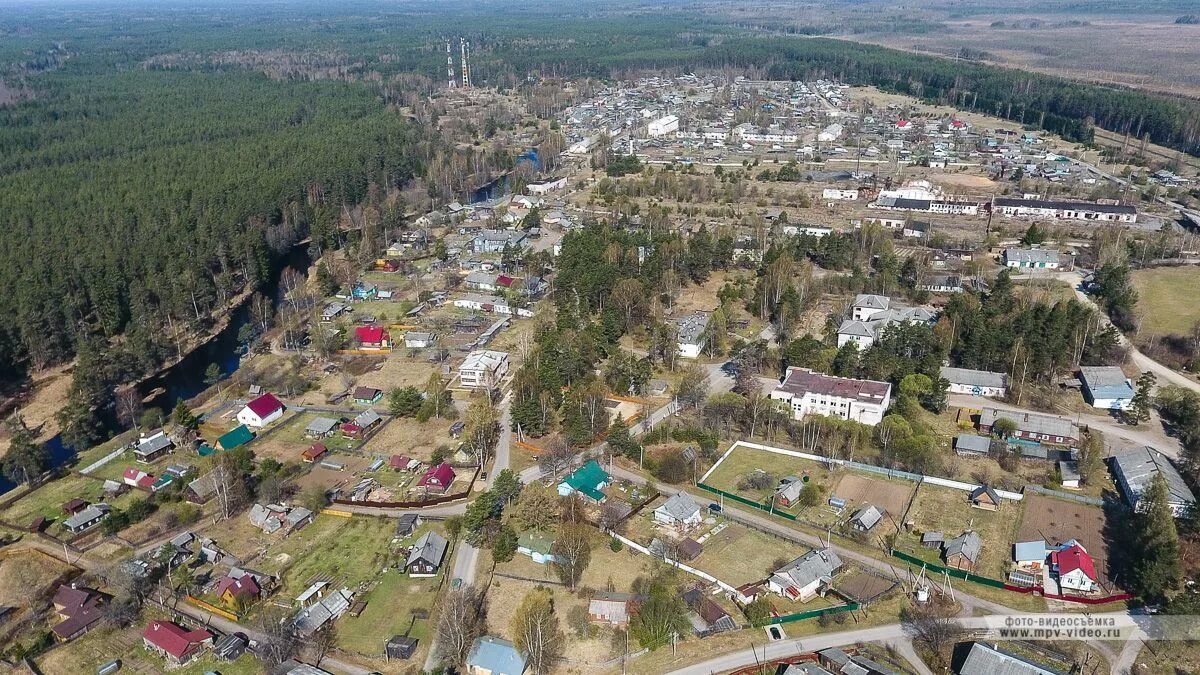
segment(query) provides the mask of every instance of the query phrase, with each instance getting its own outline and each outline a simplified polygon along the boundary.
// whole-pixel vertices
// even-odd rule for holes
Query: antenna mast
[[[460,37],[461,66],[462,88],[470,88],[469,46],[469,44],[465,39]]]
[[[448,88],[452,89],[456,87],[456,82],[453,63],[450,40],[446,40],[447,70],[448,84]]]

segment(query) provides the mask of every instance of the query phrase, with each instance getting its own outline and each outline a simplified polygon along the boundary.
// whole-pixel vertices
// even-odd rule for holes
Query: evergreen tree
[[[1143,493],[1139,501],[1139,513],[1137,519],[1139,527],[1137,552],[1139,559],[1134,566],[1134,582],[1141,597],[1148,601],[1158,601],[1180,585],[1183,573],[1178,536],[1174,516],[1169,505],[1169,488],[1161,474],[1156,474],[1148,489]]]

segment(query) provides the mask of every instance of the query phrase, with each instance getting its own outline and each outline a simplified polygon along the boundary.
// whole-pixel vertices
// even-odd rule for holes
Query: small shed
[[[693,560],[701,554],[703,550],[702,544],[691,538],[685,538],[679,542],[677,548],[679,556],[682,560],[687,561]]]
[[[385,655],[388,660],[394,659],[405,660],[410,658],[414,653],[418,643],[417,639],[406,636],[396,635],[389,639],[385,648]]]
[[[921,545],[926,548],[935,549],[941,549],[945,540],[944,533],[937,531],[925,532],[921,539]]]

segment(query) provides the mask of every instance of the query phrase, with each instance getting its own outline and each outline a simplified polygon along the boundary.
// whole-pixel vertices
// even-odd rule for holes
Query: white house
[[[675,320],[677,348],[679,356],[686,358],[698,358],[707,342],[706,332],[711,318],[711,313],[701,311],[681,317]]]
[[[858,199],[859,193],[858,189],[846,189],[824,188],[822,194],[822,198],[826,200],[846,200],[853,201]]]
[[[1168,486],[1168,504],[1175,517],[1181,517],[1195,502],[1194,495],[1178,471],[1164,455],[1150,446],[1143,446],[1123,451],[1112,458],[1112,466],[1120,491],[1127,502],[1136,512],[1145,508],[1141,497],[1149,487],[1155,476],[1161,474]]]
[[[477,350],[468,354],[458,371],[461,386],[468,388],[494,387],[506,376],[509,366],[509,357],[507,353],[493,350]]]
[[[848,343],[853,343],[861,349],[869,348],[883,333],[886,327],[899,323],[931,323],[935,318],[934,311],[923,307],[906,307],[894,304],[887,296],[859,294],[851,308],[850,317],[840,324],[837,332],[839,348]]]
[[[768,590],[790,600],[808,601],[824,587],[829,586],[835,573],[842,567],[842,562],[836,553],[830,549],[811,551],[800,557],[793,560],[774,572],[768,579]]]
[[[689,528],[699,524],[702,519],[700,506],[687,494],[680,492],[670,498],[653,511],[654,521],[678,528]]]
[[[940,373],[942,378],[949,382],[948,391],[951,393],[1003,398],[1007,391],[1007,375],[1003,373],[960,368],[942,367]]]
[[[1006,267],[1022,269],[1057,269],[1061,267],[1061,257],[1059,251],[1047,249],[1030,249],[1008,248],[1003,251],[1002,262]]]
[[[814,414],[837,417],[873,426],[880,422],[890,404],[891,384],[884,382],[835,377],[822,374],[805,368],[789,367],[785,379],[771,394],[771,399],[783,401],[792,408],[794,419],[798,420],[809,414]]]
[[[1031,198],[994,197],[993,202],[993,210],[1000,215],[1012,217],[1023,217],[1110,222],[1133,223],[1137,220],[1137,210],[1135,206],[1094,202],[1055,200],[1043,200]]]
[[[1063,590],[1070,590],[1087,593],[1097,589],[1098,576],[1092,559],[1085,549],[1077,542],[1072,541],[1057,551],[1051,552],[1051,563],[1052,569],[1057,575],[1060,586]]]
[[[238,422],[248,427],[260,428],[280,418],[284,411],[284,406],[273,394],[267,393],[251,401],[238,412],[236,416]]]
[[[652,137],[664,136],[679,131],[679,118],[675,115],[667,115],[652,121],[647,126],[647,134]]]

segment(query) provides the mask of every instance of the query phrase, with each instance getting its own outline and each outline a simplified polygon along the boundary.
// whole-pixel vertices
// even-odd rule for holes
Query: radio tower
[[[453,66],[453,61],[451,49],[451,44],[448,39],[446,42],[447,66],[448,88],[452,89],[456,87],[456,81]]]
[[[460,38],[461,64],[461,68],[462,84],[463,88],[470,88],[469,50],[469,44],[464,38]]]

